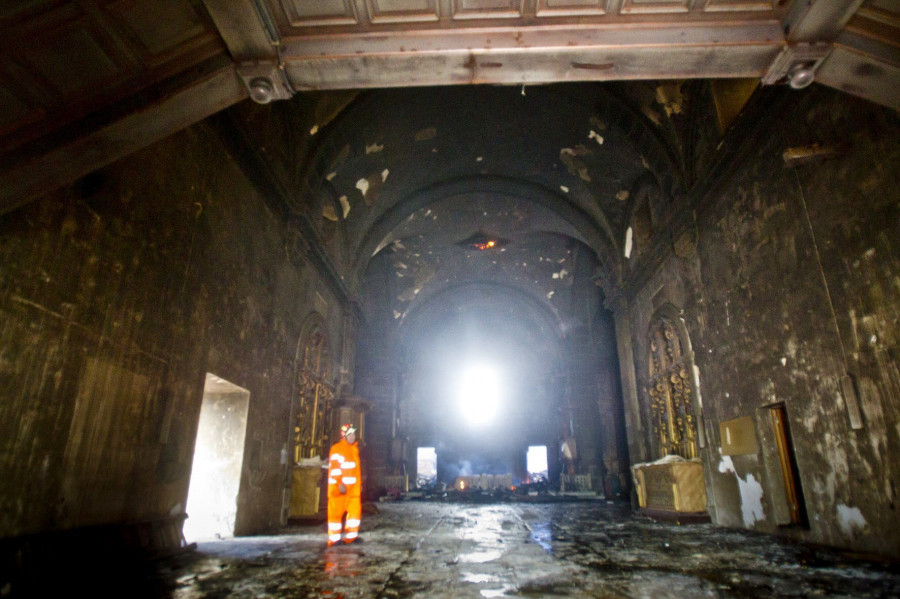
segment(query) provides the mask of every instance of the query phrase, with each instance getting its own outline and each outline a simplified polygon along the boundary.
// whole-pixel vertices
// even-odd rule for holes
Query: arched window
[[[693,389],[690,378],[691,368],[682,341],[675,326],[665,317],[658,317],[651,327],[649,337],[649,385],[645,391],[648,399],[654,439],[654,450],[658,457],[677,455],[690,459],[698,456],[698,437],[693,405]]]

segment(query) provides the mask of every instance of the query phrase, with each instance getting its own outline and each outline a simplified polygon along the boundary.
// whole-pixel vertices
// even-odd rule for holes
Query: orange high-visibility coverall
[[[358,448],[356,443],[350,444],[343,438],[331,447],[329,454],[328,479],[328,546],[341,540],[341,532],[344,528],[344,543],[351,543],[357,538],[361,519],[361,473]],[[339,488],[340,483],[346,487],[346,493],[341,494]],[[342,518],[346,511],[346,527],[342,527]]]

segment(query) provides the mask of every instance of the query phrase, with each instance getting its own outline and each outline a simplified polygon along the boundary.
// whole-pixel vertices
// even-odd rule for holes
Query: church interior
[[[320,586],[247,591],[244,596],[758,596],[759,589],[725,575],[655,579],[637,588],[636,560],[674,577],[664,550],[690,536],[684,556],[730,551],[746,574],[766,560],[783,568],[814,562],[811,547],[835,553],[876,578],[835,577],[823,593],[900,593],[900,578],[870,574],[858,560],[889,572],[900,557],[900,144],[900,6],[886,0],[30,0],[0,9],[0,597],[40,596],[60,567],[74,577],[98,564],[194,557],[193,595],[169,590],[147,596],[220,597],[197,586],[233,550],[228,585],[238,585],[249,560],[280,551],[278,575],[305,581],[350,571],[359,584],[333,593]],[[362,550],[329,557],[324,546],[327,452],[345,422],[357,427],[363,484]],[[609,558],[604,545],[666,537],[665,547]],[[467,541],[493,547],[469,562],[496,569],[460,574]],[[786,581],[765,587],[774,596],[807,596]],[[557,582],[526,582],[527,567]],[[720,560],[702,571],[729,572],[729,560]],[[442,555],[433,570],[423,551]]]

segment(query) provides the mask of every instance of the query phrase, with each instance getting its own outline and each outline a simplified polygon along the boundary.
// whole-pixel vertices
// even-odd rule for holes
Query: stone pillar
[[[631,309],[628,303],[620,297],[615,303],[614,311],[616,338],[621,377],[622,393],[624,404],[625,427],[631,464],[647,461],[648,457],[648,451],[645,432],[642,425],[640,414],[631,325]]]

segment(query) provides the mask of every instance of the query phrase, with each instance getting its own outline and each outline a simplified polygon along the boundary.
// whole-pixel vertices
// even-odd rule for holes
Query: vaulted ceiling
[[[314,216],[324,236],[336,242],[329,244],[332,258],[342,272],[349,273],[347,284],[357,289],[374,255],[389,254],[394,288],[391,312],[400,320],[415,306],[450,289],[476,282],[498,282],[538,300],[561,323],[571,300],[569,292],[574,274],[595,283],[618,281],[633,197],[641,183],[652,185],[668,197],[680,189],[682,176],[677,150],[662,138],[665,111],[658,102],[660,127],[607,90],[592,84],[571,84],[566,86],[417,88],[372,93],[354,100],[334,121],[318,130],[308,194],[322,201]]]

